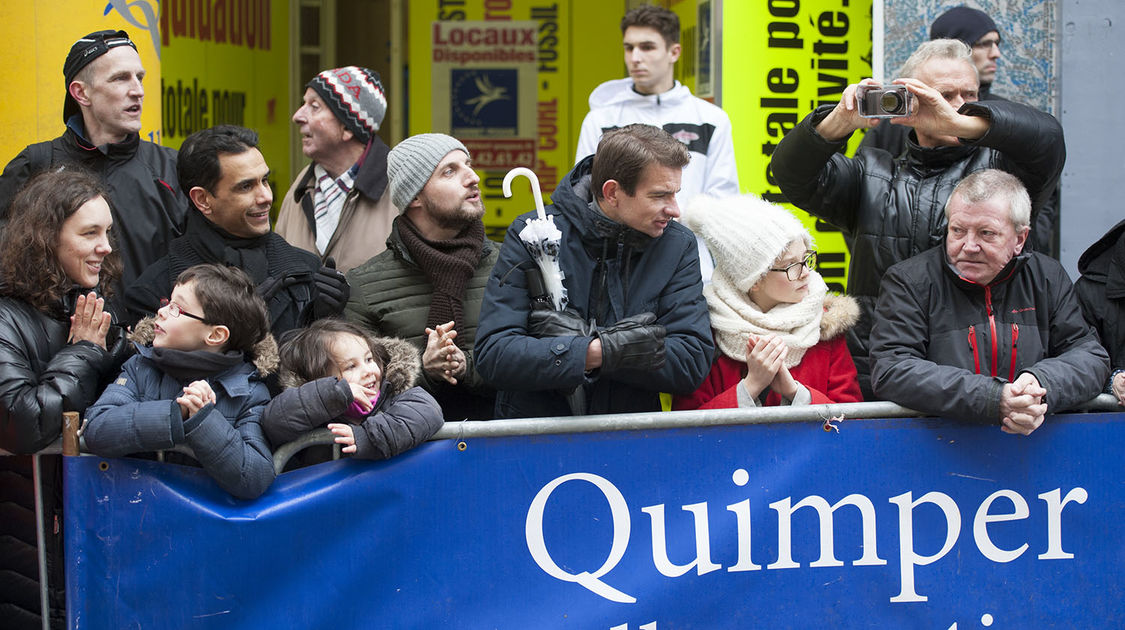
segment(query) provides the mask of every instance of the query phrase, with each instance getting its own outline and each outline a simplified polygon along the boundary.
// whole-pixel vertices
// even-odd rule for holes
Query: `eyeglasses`
[[[1001,40],[997,39],[988,39],[986,40],[982,40],[975,42],[972,46],[974,49],[989,50],[994,46],[999,49],[1001,46]]]
[[[805,254],[803,259],[788,265],[782,268],[769,268],[768,271],[779,272],[784,272],[788,280],[793,281],[799,280],[805,268],[811,271],[815,269],[817,262],[817,251],[810,251]]]
[[[160,300],[161,308],[167,307],[169,314],[173,317],[178,317],[182,315],[186,317],[194,319],[201,322],[206,323],[205,318],[185,311],[175,302],[171,301],[167,298],[163,298]]]

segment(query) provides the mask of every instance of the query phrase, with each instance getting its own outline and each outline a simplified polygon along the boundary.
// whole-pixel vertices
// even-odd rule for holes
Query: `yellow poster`
[[[284,0],[166,0],[159,24],[159,33],[163,48],[163,75],[159,85],[162,103],[160,115],[163,144],[178,148],[186,136],[202,129],[221,124],[241,125],[258,131],[261,150],[271,170],[275,208],[280,208],[281,198],[291,183],[288,151],[290,116],[287,105],[288,73],[288,3]]]
[[[146,96],[143,104],[141,138],[157,141],[159,134],[161,64],[159,54],[158,0],[60,0],[49,2],[0,2],[0,21],[4,36],[0,38],[0,57],[6,61],[0,68],[0,81],[5,87],[3,110],[5,123],[0,127],[0,168],[29,144],[53,139],[64,132],[62,112],[65,93],[63,65],[70,48],[82,35],[101,30],[126,30],[136,45],[147,74],[143,82]]]
[[[516,181],[511,200],[502,196],[502,180],[512,166],[527,166],[537,173],[544,195],[548,195],[573,164],[575,147],[589,92],[602,81],[624,76],[618,13],[608,13],[604,2],[585,0],[562,2],[543,0],[430,0],[409,3],[409,134],[440,132],[456,136],[470,148],[475,166],[482,178],[481,187],[486,210],[484,220],[489,237],[500,241],[509,223],[518,215],[535,209],[530,189],[522,179]]]
[[[871,0],[771,0],[767,2],[724,2],[722,20],[722,106],[731,118],[741,188],[775,202],[785,202],[769,170],[770,157],[780,138],[818,105],[838,103],[845,87],[871,75]],[[816,239],[820,253],[818,269],[832,291],[844,291],[849,256],[840,232],[798,210]],[[851,151],[861,138],[856,133],[851,140]]]

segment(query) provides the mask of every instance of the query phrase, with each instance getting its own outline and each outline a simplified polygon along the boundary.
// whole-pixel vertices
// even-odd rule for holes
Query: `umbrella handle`
[[[539,181],[536,174],[530,169],[525,167],[516,167],[509,171],[504,178],[502,185],[503,192],[506,198],[512,197],[511,186],[512,180],[521,175],[526,176],[530,181],[539,219],[546,220],[546,215],[542,199],[542,195]]]

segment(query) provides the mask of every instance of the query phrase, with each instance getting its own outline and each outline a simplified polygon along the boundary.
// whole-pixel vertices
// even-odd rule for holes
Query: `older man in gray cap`
[[[366,68],[347,66],[323,71],[309,81],[301,105],[291,118],[300,129],[303,154],[313,162],[300,172],[284,198],[275,227],[276,232],[292,245],[318,255],[325,264],[331,257],[340,271],[347,271],[382,251],[396,213],[387,194],[387,159],[389,148],[376,134],[383,120],[387,104],[379,74]]]
[[[30,145],[9,162],[0,176],[0,219],[6,221],[9,206],[16,193],[31,176],[52,166],[64,163],[75,163],[98,175],[109,189],[116,239],[115,247],[123,261],[122,287],[126,287],[151,264],[166,253],[168,243],[181,232],[188,202],[180,192],[176,171],[177,152],[140,139],[145,70],[134,44],[125,31],[104,30],[88,34],[73,44],[64,64],[65,91],[63,116],[66,132],[53,140]]]
[[[474,367],[473,348],[485,285],[500,250],[485,237],[479,177],[472,168],[469,152],[461,142],[449,135],[430,133],[409,137],[390,151],[387,168],[391,200],[402,214],[394,220],[385,251],[346,274],[352,291],[344,316],[379,335],[409,339],[423,354],[422,384],[441,404],[446,420],[493,418],[494,391],[485,385]]]

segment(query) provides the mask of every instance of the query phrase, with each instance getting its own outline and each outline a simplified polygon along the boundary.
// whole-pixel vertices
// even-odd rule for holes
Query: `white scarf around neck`
[[[807,350],[820,341],[820,327],[827,288],[821,276],[813,270],[809,274],[809,292],[801,302],[793,304],[780,304],[765,312],[751,300],[746,292],[739,291],[720,266],[715,270],[711,284],[704,288],[704,295],[709,306],[711,325],[715,332],[716,342],[724,355],[741,362],[745,362],[747,345],[750,335],[762,336],[772,334],[781,338],[789,348],[785,364],[788,369],[799,364]]]

